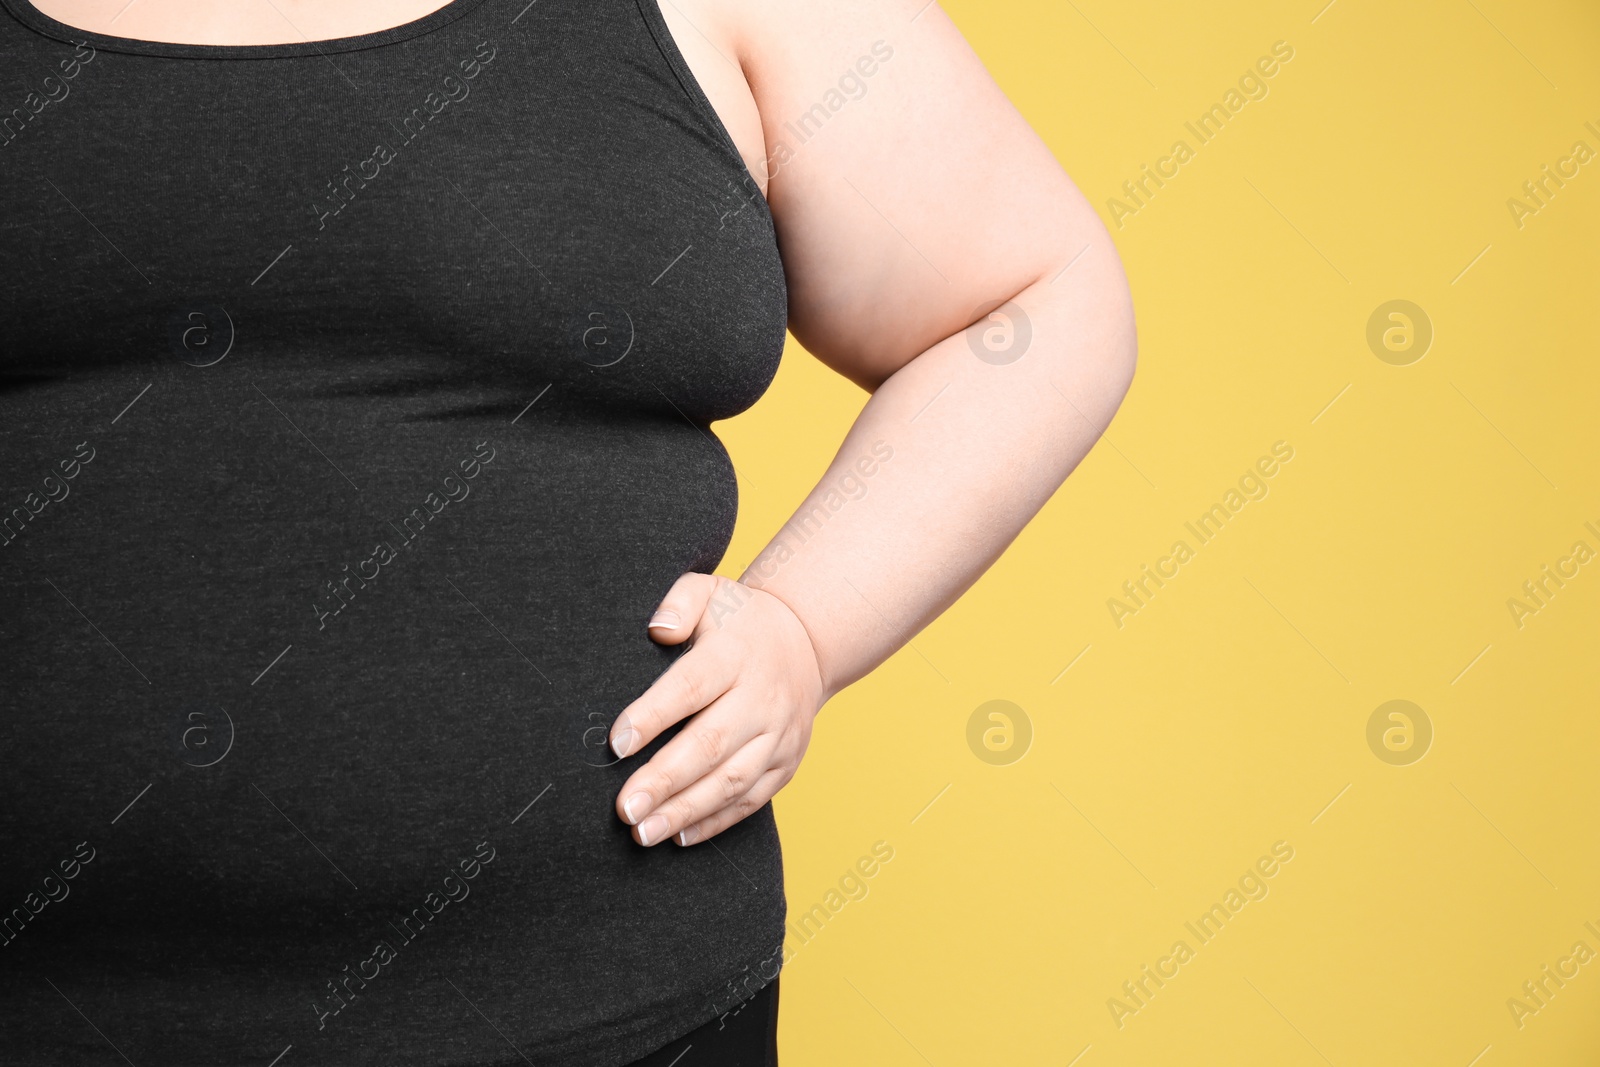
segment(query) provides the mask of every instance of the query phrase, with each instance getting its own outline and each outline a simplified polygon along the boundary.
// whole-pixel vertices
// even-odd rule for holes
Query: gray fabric
[[[768,208],[669,38],[653,0],[458,0],[415,27],[334,44],[246,50],[132,45],[65,32],[19,0],[6,0],[0,26],[0,757],[0,1064],[217,1065],[625,1064],[735,1007],[777,976],[785,920],[780,849],[770,805],[704,847],[641,849],[612,811],[619,785],[662,743],[619,763],[603,747],[608,724],[680,654],[649,641],[645,620],[679,574],[717,566],[734,526],[737,485],[710,423],[748,408],[771,382],[785,337],[786,291]]]

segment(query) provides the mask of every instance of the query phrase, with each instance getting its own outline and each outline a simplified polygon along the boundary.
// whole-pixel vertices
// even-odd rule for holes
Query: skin
[[[784,529],[738,579],[685,573],[665,596],[648,632],[657,642],[693,646],[619,715],[610,733],[614,752],[627,757],[682,719],[685,728],[628,778],[615,805],[641,845],[702,843],[758,809],[795,775],[822,705],[889,657],[948,607],[991,565],[1070,474],[1109,423],[1131,382],[1137,351],[1131,297],[1116,249],[1093,209],[1003,94],[940,7],[917,0],[660,0],[672,35],[771,205],[789,288],[791,333],[818,359],[870,394],[826,472],[794,514],[827,517],[803,543]],[[118,36],[212,44],[256,44],[349,37],[412,21],[443,5],[437,0],[66,0],[34,0],[37,8],[69,25]],[[1025,314],[1032,338],[1016,359],[978,358],[972,339],[1005,324],[986,313],[1007,300]],[[791,129],[853,70],[843,101],[804,141]],[[858,64],[879,40],[894,51],[867,76]],[[881,441],[893,450],[888,461],[872,450]]]

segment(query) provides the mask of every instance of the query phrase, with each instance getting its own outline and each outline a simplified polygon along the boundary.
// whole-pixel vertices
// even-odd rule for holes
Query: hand
[[[798,617],[777,597],[723,577],[691,572],[679,577],[650,621],[649,634],[658,642],[669,645],[691,640],[691,648],[617,717],[609,737],[619,758],[637,752],[672,724],[691,716],[692,720],[627,780],[617,798],[616,811],[634,830],[634,839],[646,847],[673,838],[681,846],[707,840],[760,808],[793,777],[809,742],[814,718],[825,701],[824,686],[812,641]]]

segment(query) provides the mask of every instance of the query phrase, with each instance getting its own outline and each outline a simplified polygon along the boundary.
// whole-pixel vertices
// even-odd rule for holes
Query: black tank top
[[[19,0],[2,0],[0,49],[0,1064],[316,1065],[623,1064],[734,1008],[778,975],[785,917],[779,845],[770,805],[702,847],[637,847],[612,807],[621,783],[674,732],[625,761],[608,754],[607,727],[681,652],[650,641],[645,622],[678,575],[717,567],[735,523],[735,473],[710,424],[750,407],[772,380],[785,338],[786,290],[769,208],[666,29],[655,0],[460,0],[396,29],[338,41],[257,47],[156,44],[76,32]]]

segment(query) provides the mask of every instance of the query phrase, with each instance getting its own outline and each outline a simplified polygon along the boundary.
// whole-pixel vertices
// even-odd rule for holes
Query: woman
[[[771,797],[794,775],[819,708],[937,617],[999,554],[1089,449],[1128,387],[1136,352],[1128,289],[1112,244],[1093,212],[934,4],[614,0],[4,0],[0,26],[0,240],[3,649],[0,1061],[9,1064],[770,1064],[785,904]],[[810,352],[872,395],[815,490],[738,582],[713,576],[733,529],[736,481],[710,425],[750,407],[773,377],[788,327]]]

